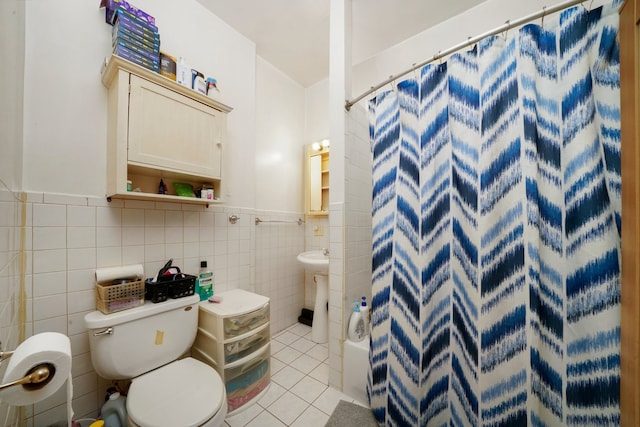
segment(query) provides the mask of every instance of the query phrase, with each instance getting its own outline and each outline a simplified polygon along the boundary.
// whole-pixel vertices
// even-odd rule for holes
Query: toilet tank
[[[85,317],[85,325],[88,330],[91,358],[95,370],[102,377],[108,379],[119,379],[132,378],[176,360],[190,349],[197,332],[197,326],[199,295],[169,300],[155,304],[148,301],[142,306],[110,314],[104,314],[98,311],[88,313]]]

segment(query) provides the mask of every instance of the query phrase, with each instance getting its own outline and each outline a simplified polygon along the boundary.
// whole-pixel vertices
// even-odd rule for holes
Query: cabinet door
[[[131,75],[130,86],[128,141],[128,159],[129,163],[161,169],[198,175],[219,179],[221,174],[221,144],[224,127],[224,113],[144,79]]]

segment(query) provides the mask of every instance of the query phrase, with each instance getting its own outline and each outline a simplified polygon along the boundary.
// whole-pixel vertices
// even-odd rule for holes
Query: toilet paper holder
[[[55,373],[55,366],[49,363],[41,363],[31,368],[23,378],[4,384],[0,384],[0,391],[13,386],[22,385],[27,389],[34,390],[44,387],[53,377]],[[4,352],[0,351],[0,363],[13,355],[13,351]]]

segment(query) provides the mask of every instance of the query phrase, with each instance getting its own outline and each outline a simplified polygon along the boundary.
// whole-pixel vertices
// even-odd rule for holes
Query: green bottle
[[[198,277],[198,285],[197,287],[200,298],[200,302],[206,300],[212,296],[214,292],[213,289],[213,273],[207,269],[207,261],[201,261],[199,274]]]

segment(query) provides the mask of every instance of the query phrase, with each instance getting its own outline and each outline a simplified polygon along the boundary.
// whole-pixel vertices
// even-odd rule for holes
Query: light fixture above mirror
[[[328,139],[324,139],[321,141],[312,142],[311,147],[313,151],[321,151],[330,147],[330,142]]]

